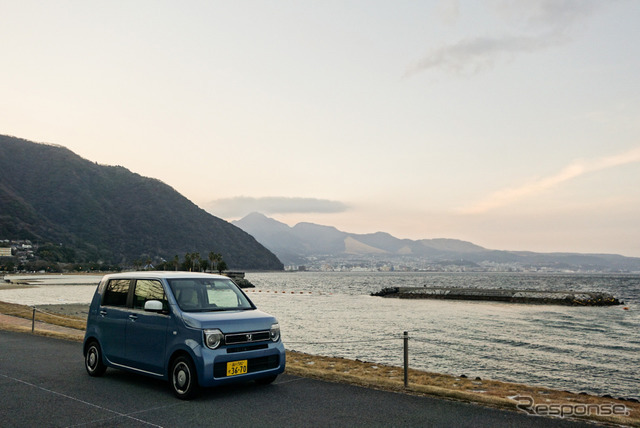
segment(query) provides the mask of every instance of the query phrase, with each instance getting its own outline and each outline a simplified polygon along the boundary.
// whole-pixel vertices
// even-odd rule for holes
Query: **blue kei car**
[[[169,381],[172,390],[178,398],[188,399],[194,396],[199,388],[252,379],[261,384],[272,383],[285,368],[285,350],[280,335],[280,328],[276,318],[259,310],[233,281],[225,276],[201,273],[179,272],[135,272],[106,275],[97,288],[90,307],[84,344],[85,367],[90,376],[101,376],[108,367],[126,370]]]

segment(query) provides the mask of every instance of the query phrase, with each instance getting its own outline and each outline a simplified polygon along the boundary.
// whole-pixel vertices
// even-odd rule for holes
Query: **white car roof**
[[[229,277],[222,275],[198,272],[174,271],[134,271],[130,272],[123,272],[105,275],[104,278],[115,279],[123,279],[127,278],[134,279],[160,279],[193,278],[208,278],[229,279]]]

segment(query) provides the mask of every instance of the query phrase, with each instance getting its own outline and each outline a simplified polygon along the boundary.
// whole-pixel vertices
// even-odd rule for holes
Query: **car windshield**
[[[254,309],[254,307],[246,297],[232,281],[228,279],[211,278],[186,278],[184,279],[172,279],[168,280],[170,286],[180,308],[186,312],[199,312]]]

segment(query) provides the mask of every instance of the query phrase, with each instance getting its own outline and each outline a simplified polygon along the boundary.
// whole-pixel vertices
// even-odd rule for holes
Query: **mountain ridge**
[[[168,185],[157,179],[144,177],[121,166],[101,165],[84,159],[62,146],[38,143],[0,134],[0,239],[26,239],[72,249],[77,261],[99,261],[116,264],[130,264],[135,259],[170,260],[176,255],[182,257],[185,253],[199,252],[204,259],[210,251],[221,253],[229,268],[281,270],[282,264],[277,257],[246,232],[206,212]]]
[[[587,254],[562,252],[552,253],[539,253],[528,251],[512,251],[488,249],[467,241],[447,238],[440,238],[413,240],[397,238],[386,232],[359,234],[343,232],[332,226],[326,226],[305,222],[290,226],[259,213],[252,213],[231,223],[246,231],[277,255],[285,265],[293,266],[300,265],[316,267],[329,265],[378,266],[385,264],[416,270],[446,270],[445,266],[454,266],[463,270],[505,271],[518,270],[549,271],[567,271],[640,272],[640,259],[613,254]]]

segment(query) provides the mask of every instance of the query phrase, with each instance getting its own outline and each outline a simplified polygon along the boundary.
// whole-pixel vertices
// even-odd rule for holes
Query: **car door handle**
[[[100,310],[100,315],[103,317],[107,315],[107,311],[103,309],[104,310]]]
[[[129,318],[132,321],[136,321],[137,319],[137,315],[133,314],[131,314],[130,313]]]

